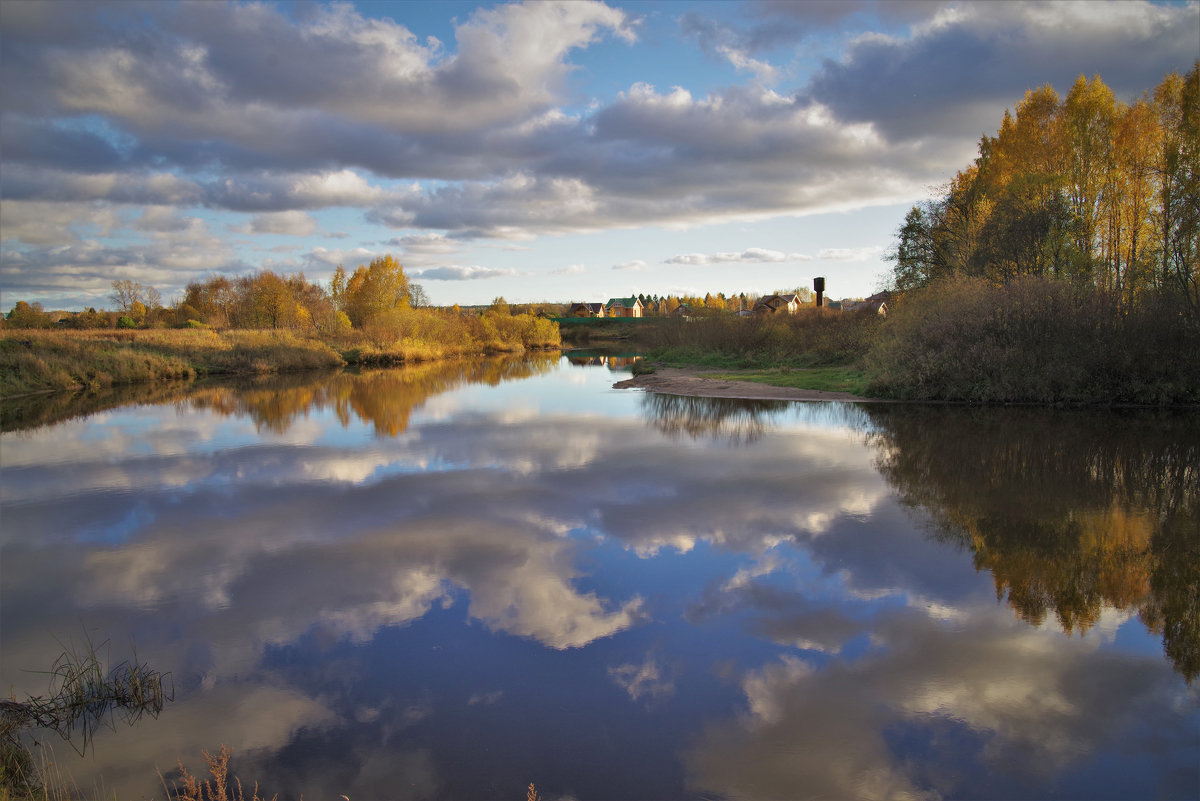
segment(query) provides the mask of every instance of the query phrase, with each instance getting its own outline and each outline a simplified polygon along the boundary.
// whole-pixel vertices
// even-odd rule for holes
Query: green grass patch
[[[699,367],[729,370],[741,370],[755,365],[740,355],[733,355],[711,350],[698,346],[680,346],[682,347],[657,348],[648,353],[646,359],[653,364],[669,367]]]
[[[856,395],[865,396],[868,379],[865,371],[852,367],[824,367],[820,368],[784,368],[756,371],[745,371],[717,374],[709,377],[731,380],[747,381],[775,386],[824,391],[852,393]]]

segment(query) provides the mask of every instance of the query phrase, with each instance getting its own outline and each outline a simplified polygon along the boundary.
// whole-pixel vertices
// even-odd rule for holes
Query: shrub
[[[1200,402],[1200,368],[1180,354],[1195,353],[1200,344],[1200,330],[1164,298],[1129,311],[1122,310],[1114,297],[1095,289],[1047,279],[1028,278],[997,287],[981,279],[951,279],[911,293],[896,302],[864,362],[872,378],[867,391],[875,395],[905,399],[995,402],[1168,404]]]

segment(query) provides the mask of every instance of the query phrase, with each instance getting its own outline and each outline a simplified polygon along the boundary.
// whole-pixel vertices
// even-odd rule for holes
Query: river
[[[90,641],[114,662],[131,656],[169,674],[174,698],[157,717],[99,732],[84,757],[43,731],[58,773],[85,791],[124,799],[162,797],[180,762],[198,773],[202,754],[228,744],[240,780],[286,799],[522,799],[531,781],[549,799],[1197,798],[1200,781],[1200,416],[1182,412],[1003,409],[684,398],[613,389],[625,362],[557,356],[136,388],[90,398],[54,397],[5,403],[0,438],[0,683],[18,699],[48,692],[45,672],[63,650]]]

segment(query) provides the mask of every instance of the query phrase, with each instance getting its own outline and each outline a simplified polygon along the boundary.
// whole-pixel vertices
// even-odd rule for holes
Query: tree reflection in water
[[[1189,683],[1200,671],[1200,425],[1194,412],[1106,411],[828,404],[824,414],[863,431],[876,452],[876,466],[906,504],[927,514],[936,538],[971,550],[976,569],[991,572],[998,596],[1023,620],[1038,626],[1052,613],[1065,631],[1084,633],[1098,622],[1104,605],[1134,612],[1151,631],[1162,636],[1165,654]],[[642,408],[651,425],[671,436],[722,438],[750,444],[763,438],[791,404],[777,401],[755,401],[646,394]]]
[[[332,407],[345,426],[357,419],[372,423],[378,436],[396,436],[406,431],[411,413],[431,397],[468,384],[481,383],[494,386],[504,382],[528,378],[554,370],[560,358],[557,352],[538,353],[481,360],[426,363],[407,367],[364,371],[308,371],[289,374],[193,381],[151,382],[70,393],[43,394],[7,400],[0,409],[0,431],[26,430],[127,405],[177,404],[227,415],[250,416],[258,430],[282,434],[311,411]]]
[[[464,385],[481,383],[494,386],[507,381],[524,379],[551,371],[558,362],[558,354],[543,353],[519,357],[420,364],[402,368],[340,373],[314,381],[295,377],[263,381],[258,385],[224,385],[190,395],[187,400],[193,407],[210,409],[224,414],[249,416],[260,430],[283,434],[299,419],[313,410],[333,409],[344,426],[358,419],[371,423],[378,437],[395,437],[407,431],[411,414],[430,398]]]
[[[727,440],[734,443],[752,443],[762,438],[772,426],[771,418],[789,407],[787,402],[766,400],[748,400],[724,398],[709,398],[646,393],[642,401],[644,415],[654,427],[671,437],[687,436],[692,438],[705,437]]]
[[[1038,625],[1052,612],[1066,631],[1085,632],[1098,621],[1103,605],[1136,612],[1144,624],[1162,637],[1166,655],[1189,682],[1200,672],[1200,429],[1195,413],[1055,411],[1020,409],[881,406],[865,407],[875,428],[867,437],[876,449],[877,467],[906,503],[929,514],[937,537],[970,549],[977,569],[991,571],[997,592],[1026,621]]]

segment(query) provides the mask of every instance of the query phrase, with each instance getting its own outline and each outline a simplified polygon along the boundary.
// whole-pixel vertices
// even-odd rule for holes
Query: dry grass
[[[7,397],[41,391],[91,389],[147,381],[188,378],[203,374],[268,373],[344,365],[342,358],[325,343],[286,332],[264,331],[242,331],[218,332],[202,329],[116,331],[107,330],[53,331],[8,329],[0,337],[0,396]]]
[[[688,321],[664,320],[657,324],[639,327],[636,331],[637,340],[653,349],[652,357],[659,361],[697,363],[726,368],[816,367],[854,364],[866,353],[881,322],[877,315],[818,309],[806,309],[795,315],[768,315],[744,318],[722,315]]]
[[[336,367],[349,363],[378,366],[406,364],[483,354],[519,352],[529,349],[556,348],[562,344],[556,323],[528,315],[459,315],[436,310],[404,308],[375,316],[365,327],[320,339],[285,330],[237,330],[217,331],[205,328],[130,330],[79,330],[5,329],[0,332],[0,398],[36,392],[87,389],[208,374],[259,374]]]
[[[254,785],[250,797],[246,798],[240,779],[229,776],[229,762],[233,754],[228,746],[223,744],[216,755],[203,750],[202,754],[211,778],[205,779],[192,775],[182,763],[178,763],[179,776],[178,781],[183,785],[174,784],[172,788],[167,790],[168,798],[174,801],[267,801],[260,796],[257,781]],[[272,796],[270,801],[276,801],[277,796]]]
[[[1116,298],[1089,287],[1076,287],[1064,281],[1025,279],[998,287],[979,279],[958,279],[935,284],[897,301],[865,361],[871,380],[868,390],[872,395],[917,400],[946,400],[991,403],[1121,403],[1159,405],[1200,403],[1200,363],[1193,356],[1200,348],[1200,327],[1166,299],[1148,300],[1133,310],[1121,310]]]
[[[157,716],[174,696],[169,677],[134,659],[107,670],[99,658],[96,647],[88,640],[83,650],[66,649],[49,670],[49,693],[44,696],[31,696],[22,701],[13,699],[0,700],[0,798],[65,798],[71,794],[62,789],[67,784],[46,761],[44,749],[40,767],[22,740],[22,733],[37,730],[48,730],[56,733],[79,753],[84,754],[99,727],[115,727],[117,718],[129,725],[135,724],[144,715]],[[80,734],[80,744],[71,738]]]

